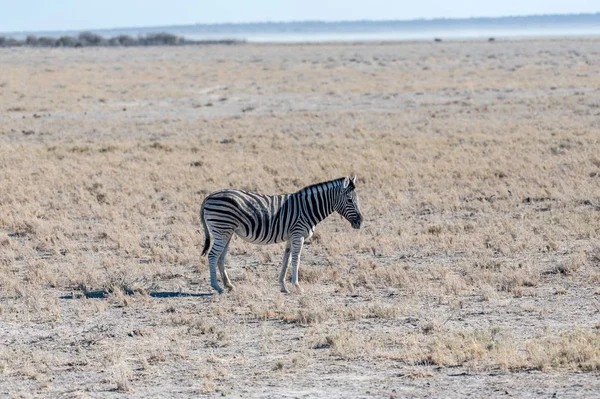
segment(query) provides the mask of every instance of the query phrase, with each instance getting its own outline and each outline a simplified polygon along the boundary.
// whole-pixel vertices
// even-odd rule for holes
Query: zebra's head
[[[351,177],[346,177],[344,180],[339,200],[337,202],[335,210],[346,219],[350,222],[353,228],[358,229],[362,226],[363,218],[360,209],[358,197],[355,190],[356,175]]]

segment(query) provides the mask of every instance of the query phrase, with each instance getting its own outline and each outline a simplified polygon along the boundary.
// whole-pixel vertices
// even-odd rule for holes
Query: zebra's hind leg
[[[232,234],[225,236],[213,234],[214,243],[208,255],[209,266],[210,274],[210,278],[211,286],[220,294],[224,291],[219,285],[217,279],[217,267],[223,252],[227,247]],[[224,262],[224,256],[223,259]]]
[[[221,276],[221,278],[226,288],[230,290],[234,290],[235,288],[233,284],[231,282],[225,269],[225,259],[228,252],[230,240],[229,240],[223,250],[218,260],[218,265]]]
[[[289,291],[286,286],[285,283],[285,279],[290,259],[291,255],[291,248],[290,241],[287,241],[285,251],[283,257],[282,266],[278,281],[280,285],[281,291],[285,293],[289,293]]]
[[[217,275],[216,270],[217,266],[218,258],[219,255],[215,254],[214,246],[208,256],[209,263],[210,277],[211,287],[217,291],[220,295],[223,291],[222,289],[219,285],[217,279]]]

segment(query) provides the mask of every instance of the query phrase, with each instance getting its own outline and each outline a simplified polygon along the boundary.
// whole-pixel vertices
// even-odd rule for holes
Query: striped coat
[[[225,270],[224,263],[230,241],[234,233],[246,241],[259,244],[287,243],[279,279],[282,292],[288,292],[284,282],[290,258],[292,262],[292,282],[299,290],[298,279],[298,271],[300,255],[304,241],[311,237],[317,224],[336,211],[346,218],[354,228],[360,228],[363,219],[360,210],[355,188],[355,177],[350,178],[346,177],[312,185],[304,188],[295,193],[272,196],[238,190],[223,190],[210,194],[202,204],[201,215],[205,236],[205,245],[202,255],[208,254],[211,282],[211,286],[221,294],[222,290],[217,281],[216,268],[219,267],[223,282],[227,288],[233,288]]]

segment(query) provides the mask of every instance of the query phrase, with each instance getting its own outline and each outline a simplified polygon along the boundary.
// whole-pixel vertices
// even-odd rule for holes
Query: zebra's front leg
[[[285,284],[285,279],[291,255],[291,242],[287,240],[285,251],[283,257],[282,266],[278,281],[279,281],[281,292],[288,293],[290,293],[289,292]]]
[[[298,282],[298,271],[299,267],[300,257],[302,250],[304,241],[304,237],[300,236],[294,236],[291,240],[291,249],[292,271],[292,282],[298,292],[303,292]]]

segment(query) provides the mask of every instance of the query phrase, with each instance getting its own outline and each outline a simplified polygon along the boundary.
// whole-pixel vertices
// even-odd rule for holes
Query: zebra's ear
[[[354,185],[355,177],[355,176],[351,177],[345,177],[343,185],[343,188],[348,192],[349,192],[355,189],[355,183]]]
[[[355,184],[356,180],[356,175],[354,175],[350,177],[350,182],[351,180],[352,184]]]

